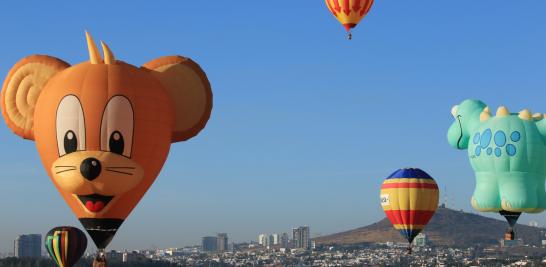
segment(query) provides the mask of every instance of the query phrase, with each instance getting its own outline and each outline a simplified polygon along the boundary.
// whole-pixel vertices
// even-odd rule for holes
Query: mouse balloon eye
[[[109,145],[110,151],[118,154],[122,155],[124,151],[124,139],[122,134],[118,131],[114,131],[110,136],[109,141]]]
[[[101,126],[101,150],[108,151],[128,157],[131,157],[134,122],[134,116],[132,106],[129,100],[124,96],[114,96],[109,101],[104,111]]]
[[[85,126],[83,110],[77,97],[73,95],[67,95],[61,101],[57,109],[56,120],[56,132],[59,157],[79,150],[85,150]]]
[[[66,154],[74,152],[77,150],[77,142],[78,142],[77,138],[75,134],[72,130],[70,130],[65,134],[64,139],[64,147]]]

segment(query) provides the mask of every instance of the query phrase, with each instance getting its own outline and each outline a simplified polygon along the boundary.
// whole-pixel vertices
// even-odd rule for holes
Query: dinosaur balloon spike
[[[499,108],[497,110],[496,115],[497,117],[506,116],[510,115],[510,114],[509,110],[505,107],[503,106],[499,106]]]
[[[531,112],[527,109],[525,109],[519,112],[519,117],[524,120],[530,120],[532,117]]]
[[[481,113],[480,116],[480,121],[485,121],[491,118],[491,114],[489,108],[490,107],[485,107]]]

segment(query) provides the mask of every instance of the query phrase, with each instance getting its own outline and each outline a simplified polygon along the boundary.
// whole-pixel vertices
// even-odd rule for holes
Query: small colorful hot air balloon
[[[439,196],[439,192],[438,187],[434,179],[427,173],[417,168],[404,168],[396,171],[387,178],[385,180],[381,187],[380,195],[382,207],[393,226],[408,240],[409,244],[408,252],[411,253],[411,244],[413,240],[424,228],[434,214],[438,206]]]
[[[74,265],[81,257],[85,251],[87,246],[87,239],[84,233],[77,228],[69,226],[62,226],[60,227],[56,227],[50,230],[46,235],[44,244],[47,251],[52,258],[59,267],[69,267]]]
[[[348,39],[352,39],[351,29],[355,27],[367,14],[371,8],[374,1],[372,0],[325,0],[326,5],[330,11],[336,18],[345,28],[348,34]]]

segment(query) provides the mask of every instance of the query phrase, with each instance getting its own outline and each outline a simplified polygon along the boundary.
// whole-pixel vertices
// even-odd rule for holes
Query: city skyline
[[[321,1],[314,3],[287,1],[263,2],[214,2],[108,3],[108,13],[102,5],[7,2],[0,4],[5,15],[0,18],[0,34],[10,41],[0,43],[0,72],[2,79],[18,60],[32,54],[52,54],[74,65],[88,59],[84,31],[88,30],[96,40],[105,40],[119,59],[139,65],[160,55],[178,54],[190,57],[200,64],[210,80],[214,96],[214,105],[210,122],[199,136],[185,143],[173,145],[169,157],[156,181],[120,228],[108,249],[141,249],[155,247],[177,247],[200,243],[202,236],[220,231],[236,242],[254,240],[261,233],[284,233],[299,225],[312,225],[311,235],[334,233],[367,225],[385,218],[379,202],[379,189],[383,179],[400,167],[420,167],[435,179],[441,192],[448,187],[451,207],[471,212],[470,198],[474,189],[474,173],[464,152],[452,150],[445,137],[452,122],[451,107],[468,98],[482,99],[495,110],[500,104],[517,111],[527,108],[534,112],[546,112],[546,35],[544,11],[546,3],[536,0],[517,4],[490,0],[476,2],[468,0],[450,3],[424,0],[417,3],[376,1],[370,13],[354,31],[352,41],[346,40],[344,31]],[[70,225],[83,229],[47,176],[33,143],[14,136],[4,123],[0,123],[1,148],[0,159],[0,252],[9,252],[17,235],[24,233],[45,233],[55,226]],[[531,220],[546,226],[546,214],[523,214],[519,223],[528,224]],[[501,219],[499,215],[479,213]]]
[[[366,265],[373,265],[406,266],[412,264],[431,266],[460,264],[476,266],[485,266],[505,264],[528,265],[540,265],[546,263],[544,247],[530,247],[518,245],[518,249],[512,245],[505,247],[492,246],[465,248],[437,247],[427,245],[426,237],[420,236],[422,243],[415,246],[412,254],[406,253],[406,246],[389,242],[381,244],[365,244],[357,245],[320,247],[311,251],[304,251],[300,249],[256,249],[240,247],[236,251],[218,252],[212,253],[200,251],[199,248],[193,247],[133,251],[110,251],[105,254],[111,263],[127,263],[138,266],[181,264],[187,266],[217,265],[228,266],[243,266],[250,265],[257,266],[277,264],[290,266],[300,264],[317,266],[330,265]],[[13,265],[23,261],[29,262],[29,258],[22,260],[11,258],[4,259],[0,258],[0,264]],[[91,264],[89,256],[85,256],[80,262],[79,266]],[[34,259],[43,263],[48,262],[44,259]],[[527,255],[521,253],[522,248]]]
[[[316,238],[324,238],[320,236],[310,236],[309,225],[292,227],[292,234],[290,237],[286,232],[278,233],[259,233],[256,238],[248,240],[238,240],[234,241],[229,238],[229,234],[217,232],[214,237],[210,235],[201,237],[201,243],[188,244],[181,246],[160,247],[146,248],[137,248],[131,249],[123,248],[110,251],[118,253],[124,253],[138,251],[142,252],[147,250],[168,251],[193,249],[197,249],[203,253],[216,253],[229,252],[233,251],[235,247],[246,249],[268,250],[277,251],[280,249],[309,250],[315,250],[316,241],[320,243],[320,247],[330,243],[323,240],[310,240]],[[534,241],[522,237],[520,231],[524,232],[529,230],[520,228],[527,226],[532,227],[540,231],[540,237],[546,233],[546,227],[538,225],[536,221],[531,221],[526,225],[521,225],[516,228],[517,238],[514,240],[506,241],[506,236],[499,235],[497,236],[490,236],[482,241],[490,241],[490,237],[496,238],[500,245],[500,249],[504,247],[506,242],[512,242],[507,246],[528,246],[535,247]],[[398,241],[388,241],[392,236],[383,242],[379,242],[371,240],[353,244],[347,244],[344,240],[335,246],[356,246],[381,245],[405,247],[407,245],[406,241],[402,239]],[[412,243],[412,247],[447,247],[442,243],[439,245],[429,244],[428,236],[429,232],[425,228],[425,231],[418,234]],[[17,251],[17,242],[22,236],[26,241],[30,237],[40,236],[40,234],[21,234],[16,239],[14,243],[14,251]],[[450,214],[462,212],[448,209],[443,202],[438,208],[442,210],[449,210]],[[0,258],[7,256],[14,255],[14,252],[0,252]],[[87,248],[87,253],[94,253],[95,249],[91,246]],[[505,222],[497,219],[498,223],[495,227],[499,224],[506,228]],[[546,239],[542,239],[542,247],[546,246]],[[450,226],[452,224],[446,224],[442,227],[450,227],[449,231],[453,231]],[[485,216],[477,216],[488,220],[492,219]],[[439,236],[433,229],[432,236]],[[477,213],[466,213],[466,216],[471,216]],[[346,233],[330,233],[335,236]],[[302,245],[304,238],[308,245]],[[385,229],[376,229],[380,232],[385,231]],[[448,236],[443,238],[447,240],[451,240]],[[485,245],[481,243],[474,245],[481,246]],[[45,252],[42,247],[42,257]],[[365,227],[374,227],[373,224]],[[439,225],[433,227],[437,230]],[[490,244],[485,246],[494,247]],[[361,229],[350,229],[358,231]],[[470,218],[465,218],[462,220],[467,220]],[[39,243],[42,239],[38,239]]]

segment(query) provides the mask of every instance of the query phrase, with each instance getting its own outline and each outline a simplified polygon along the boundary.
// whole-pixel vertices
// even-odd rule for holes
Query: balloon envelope
[[[432,177],[422,170],[416,168],[398,169],[386,179],[382,185],[380,194],[382,207],[388,218],[395,228],[411,243],[413,240],[426,225],[434,214],[438,206],[439,194],[438,186]]]
[[[103,43],[103,58],[90,35],[86,34],[90,60],[73,66],[52,56],[36,55],[25,57],[14,65],[6,77],[0,98],[3,118],[14,133],[26,139],[34,140],[43,165],[56,188],[91,237],[98,249],[105,249],[121,225],[138,203],[158,176],[168,155],[171,143],[188,140],[196,135],[205,127],[212,110],[212,92],[206,75],[199,65],[190,59],[180,56],[169,56],[157,58],[139,67],[115,59],[113,52]]]
[[[326,5],[330,11],[336,18],[344,27],[348,31],[356,26],[367,14],[371,8],[374,0],[325,0]]]
[[[514,225],[520,213],[538,213],[546,210],[546,193],[545,189],[546,167],[546,120],[543,113],[533,113],[526,109],[516,113],[510,112],[506,106],[499,106],[496,112],[481,101],[468,99],[455,106],[451,110],[454,120],[448,131],[448,142],[455,148],[461,150],[468,150],[468,158],[475,173],[476,185],[471,201],[473,208],[482,212],[499,212],[506,217],[510,225]]]
[[[77,228],[69,226],[62,226],[60,227],[56,227],[50,230],[46,235],[44,244],[47,251],[52,258],[59,267],[69,267],[74,265],[81,257],[85,251],[87,246],[87,239],[84,233]]]

